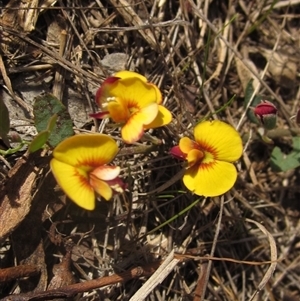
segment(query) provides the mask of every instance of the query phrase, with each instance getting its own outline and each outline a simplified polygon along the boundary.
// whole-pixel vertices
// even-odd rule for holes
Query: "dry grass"
[[[271,171],[269,160],[273,145],[266,145],[257,136],[257,126],[247,119],[243,105],[245,86],[250,79],[254,79],[255,92],[275,101],[279,111],[278,128],[297,128],[291,117],[299,106],[300,0],[284,1],[213,1],[167,0],[131,1],[127,0],[61,1],[37,14],[37,23],[28,32],[24,32],[24,24],[15,17],[13,27],[10,17],[19,10],[11,10],[1,21],[2,58],[4,66],[2,84],[10,94],[10,102],[24,112],[28,122],[32,122],[32,100],[23,96],[26,91],[36,91],[38,82],[42,90],[51,91],[69,107],[77,131],[99,131],[110,134],[120,142],[122,153],[117,159],[129,184],[129,191],[108,203],[100,202],[94,212],[85,212],[64,199],[45,165],[39,168],[38,175],[32,188],[31,224],[24,222],[2,243],[1,268],[12,266],[13,262],[38,265],[41,276],[20,282],[13,281],[0,285],[1,296],[49,289],[111,275],[116,276],[135,267],[159,262],[175,251],[173,266],[165,280],[156,283],[145,300],[277,300],[292,301],[300,299],[299,258],[299,219],[300,177],[299,168],[284,173]],[[237,165],[239,175],[235,188],[220,198],[200,199],[186,190],[180,181],[169,181],[180,172],[181,166],[169,156],[168,151],[183,135],[190,135],[192,126],[206,115],[216,111],[226,104],[235,95],[231,105],[212,117],[226,121],[237,128],[244,140],[245,149],[242,159]],[[172,111],[174,119],[170,126],[153,131],[152,134],[165,142],[148,152],[136,154],[134,149],[124,146],[119,139],[119,131],[112,129],[108,123],[94,124],[87,115],[97,109],[93,101],[95,90],[106,76],[121,68],[130,68],[144,75],[162,89],[165,105]],[[141,286],[144,290],[147,278],[137,275],[120,282],[109,280],[106,286],[81,294],[80,300],[129,300]],[[22,154],[2,158],[2,184],[4,189],[7,166],[13,167]],[[291,136],[281,136],[275,131],[275,144],[289,150],[291,146]],[[121,53],[127,56],[114,57],[108,64],[102,58],[113,53]],[[52,267],[60,262],[58,258],[64,258],[63,265]],[[273,237],[277,247],[277,257],[274,248]],[[181,213],[194,202],[192,207]],[[56,271],[63,266],[63,272]],[[176,216],[171,222],[163,224]]]

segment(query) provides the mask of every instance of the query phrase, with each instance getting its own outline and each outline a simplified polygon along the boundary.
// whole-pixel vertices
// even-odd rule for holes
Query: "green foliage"
[[[55,147],[57,145],[62,141],[68,137],[72,136],[74,134],[73,129],[73,124],[69,114],[66,108],[57,98],[50,94],[45,95],[36,97],[35,102],[33,107],[34,115],[34,120],[36,128],[39,133],[32,142],[30,146],[30,151],[35,151],[42,147],[47,141],[51,147]]]
[[[246,109],[254,92],[253,83],[253,79],[251,79],[248,83],[246,88],[244,102],[244,108]],[[260,124],[259,120],[258,120],[253,111],[251,109],[247,111],[247,116],[250,122],[257,124]],[[251,107],[254,107],[260,103],[262,99],[262,96],[258,95],[255,95],[250,104]]]
[[[27,142],[22,141],[21,143],[14,148],[10,148],[6,150],[1,150],[0,148],[0,153],[2,156],[11,155],[16,153],[21,150],[26,143]]]
[[[39,132],[39,134],[35,136],[29,147],[29,151],[32,152],[34,152],[42,148],[44,144],[46,144],[56,124],[57,119],[57,115],[56,114],[52,116],[48,122],[46,130]]]
[[[284,154],[279,147],[275,147],[272,152],[271,157],[271,166],[274,171],[285,171],[296,168],[300,166],[300,137],[294,137],[292,147],[293,145],[293,150],[288,154]]]
[[[46,144],[50,134],[49,131],[46,130],[41,132],[37,135],[35,137],[32,141],[29,146],[29,150],[31,153],[36,151],[42,148]]]
[[[58,115],[57,117],[57,114],[54,114],[49,120],[47,126],[47,130],[51,133],[54,129],[56,125]]]

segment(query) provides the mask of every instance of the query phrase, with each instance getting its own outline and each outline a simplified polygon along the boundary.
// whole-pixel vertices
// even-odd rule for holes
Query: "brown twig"
[[[121,282],[125,282],[134,279],[134,278],[147,277],[153,274],[159,266],[160,266],[161,262],[156,262],[143,266],[139,266],[128,271],[121,273],[84,282],[70,285],[56,289],[46,291],[27,294],[12,295],[4,298],[0,300],[3,301],[22,301],[45,300],[49,300],[55,298],[69,298],[81,293],[105,286],[115,284]]]
[[[39,273],[39,269],[34,265],[21,265],[17,266],[8,268],[0,269],[0,283],[3,282],[7,282],[16,279],[24,277],[28,277],[36,275]]]
[[[195,295],[193,301],[200,301],[204,291],[205,281],[206,276],[207,272],[207,268],[208,264],[206,261],[205,263],[201,264],[199,277],[198,280],[197,285],[195,291]]]

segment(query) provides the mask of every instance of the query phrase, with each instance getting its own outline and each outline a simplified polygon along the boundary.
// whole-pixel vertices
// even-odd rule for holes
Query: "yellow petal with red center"
[[[62,162],[55,159],[51,159],[50,165],[52,172],[57,182],[62,189],[69,198],[79,206],[87,210],[93,210],[95,207],[95,194],[93,189],[90,185],[88,179],[88,175],[85,171]]]
[[[65,163],[69,165],[77,167],[86,171],[90,171],[97,167],[102,165],[107,164],[113,160],[118,151],[118,148],[116,143],[113,139],[106,135],[102,134],[94,134],[90,135],[80,134],[68,138],[63,141],[54,149],[53,153],[53,157],[57,160]]]
[[[188,163],[189,168],[190,167],[198,163],[199,164],[200,164],[202,159],[203,159],[204,155],[205,154],[201,151],[197,149],[192,149],[192,150],[188,152],[186,159]]]
[[[191,150],[195,149],[199,149],[199,147],[196,142],[187,137],[184,137],[180,139],[179,143],[179,147],[182,152],[186,154],[188,154]]]
[[[125,123],[130,117],[130,113],[126,103],[119,98],[116,98],[116,100],[108,102],[107,107],[107,109],[112,120],[117,123]]]
[[[157,95],[157,102],[159,105],[162,101],[162,97],[161,92],[158,87],[154,84],[147,81],[146,77],[145,77],[138,73],[131,71],[124,70],[124,71],[117,72],[114,76],[117,77],[122,78],[120,79],[131,78],[136,77],[140,79],[144,82],[147,83],[155,88]]]
[[[149,124],[145,125],[144,129],[146,129],[157,128],[168,124],[171,122],[172,118],[171,112],[163,106],[159,105],[158,108],[158,113],[155,119]]]
[[[138,73],[132,71],[124,70],[122,71],[120,71],[113,75],[116,77],[118,77],[122,79],[129,78],[137,77],[138,78],[146,83],[147,81],[147,79],[145,77]]]
[[[112,180],[118,177],[120,173],[120,167],[118,166],[110,166],[104,165],[106,166],[101,166],[97,168],[90,173],[91,176],[91,174],[93,175],[99,179],[106,181]]]
[[[112,198],[113,192],[111,188],[106,182],[101,180],[94,175],[92,174],[90,174],[90,184],[96,192],[98,194],[106,200],[108,201],[109,200]]]
[[[132,107],[137,109],[145,107],[152,103],[156,103],[157,104],[159,96],[157,93],[157,88],[152,85],[145,82],[138,77],[130,77],[128,78],[120,79],[109,86],[109,93],[111,97],[115,97],[119,98],[122,103],[124,107],[132,108]]]
[[[237,160],[241,157],[243,149],[242,141],[240,136],[238,132],[231,126],[226,123],[221,121],[216,120],[214,121],[205,121],[198,124],[194,129],[194,134],[196,142],[198,143],[201,149],[213,154],[214,159],[223,161],[232,162]]]
[[[233,186],[235,182],[237,177],[237,173],[236,169],[234,165],[230,163],[221,161],[214,161],[213,163],[196,165],[187,170],[183,177],[183,181],[186,187],[191,191],[196,194],[200,196],[211,197],[218,196],[223,194],[230,190]]]
[[[132,115],[125,125],[122,127],[121,132],[122,137],[125,142],[130,144],[131,143],[138,141],[142,136],[144,132],[144,125],[150,123],[156,117],[158,110],[158,106],[156,103],[152,103],[152,104],[142,109],[138,112]]]

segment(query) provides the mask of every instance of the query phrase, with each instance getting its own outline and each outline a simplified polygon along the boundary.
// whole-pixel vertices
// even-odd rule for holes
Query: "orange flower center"
[[[140,108],[135,104],[129,104],[128,106],[129,116],[131,116],[140,110]]]

